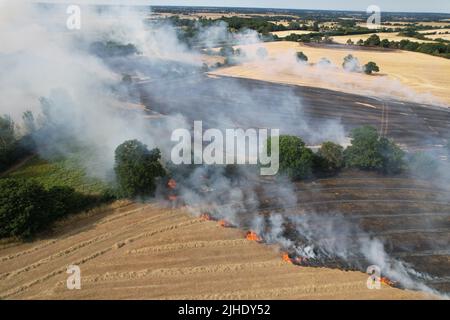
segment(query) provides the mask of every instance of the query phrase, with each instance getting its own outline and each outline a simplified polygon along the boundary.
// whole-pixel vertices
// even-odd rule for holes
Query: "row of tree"
[[[60,186],[46,188],[40,183],[32,179],[19,179],[6,177],[0,178],[0,238],[8,237],[29,238],[39,232],[48,228],[52,222],[69,214],[77,212],[113,198],[115,194],[107,192],[97,195],[88,195],[77,192],[72,188]],[[0,172],[3,172],[27,156],[35,153],[37,148],[34,139],[37,135],[49,133],[49,119],[41,119],[42,126],[38,128],[32,112],[28,111],[23,114],[23,123],[20,127],[14,123],[10,116],[0,116]],[[50,134],[46,135],[50,141]]]
[[[381,40],[379,36],[373,33],[368,39],[364,40],[361,39],[355,43],[350,39],[347,42],[347,44],[351,45],[355,44],[361,46],[368,46],[373,47],[375,46],[385,48],[398,49],[428,54],[442,57],[450,59],[450,44],[442,42],[433,42],[421,43],[416,41],[412,41],[405,39],[398,41],[390,41],[386,39]]]
[[[351,139],[351,145],[345,149],[341,146],[332,142],[324,142],[316,154],[304,144],[301,138],[294,136],[280,136],[280,173],[289,177],[294,180],[307,179],[334,174],[345,168],[354,168],[362,170],[370,170],[385,174],[397,174],[408,171],[423,178],[430,178],[435,177],[438,171],[439,164],[436,159],[423,153],[407,154],[392,141],[384,137],[380,137],[376,129],[368,125],[352,130]],[[450,145],[448,149],[450,155]]]
[[[65,216],[118,197],[132,198],[153,196],[158,186],[164,178],[172,174],[162,162],[160,150],[156,148],[152,150],[138,140],[129,140],[118,146],[115,152],[115,172],[117,180],[116,188],[113,192],[94,196],[77,193],[74,189],[65,187],[45,188],[34,180],[0,179],[0,238],[13,236],[24,238],[28,238],[45,229],[55,220]],[[368,126],[353,129],[351,136],[351,145],[345,149],[341,146],[332,142],[324,142],[316,154],[306,146],[303,140],[297,136],[282,135],[279,140],[280,160],[279,174],[289,177],[294,180],[308,179],[336,174],[344,168],[355,168],[363,170],[371,170],[386,174],[398,174],[407,170],[424,178],[431,178],[437,175],[438,164],[436,160],[423,153],[408,155],[392,141],[379,135],[375,128]],[[269,149],[272,143],[269,138],[267,145]],[[448,151],[450,156],[450,142],[447,143]],[[228,167],[225,173],[229,172]]]
[[[73,188],[65,187],[55,187],[48,189],[44,188],[41,184],[31,179],[23,179],[19,180],[15,179],[4,178],[0,180],[0,238],[9,237],[15,237],[26,239],[33,237],[36,233],[45,230],[56,220],[69,214],[78,212],[100,203],[106,200],[106,195],[97,196],[91,195],[86,195],[76,192]]]
[[[342,65],[345,70],[353,72],[358,72],[362,71],[369,75],[375,72],[379,72],[380,70],[379,66],[375,62],[371,61],[361,67],[357,58],[350,54],[345,57]],[[310,59],[302,52],[297,52],[296,55],[297,61],[306,62]],[[322,58],[319,63],[323,65],[325,64],[329,65],[332,63],[328,59]]]

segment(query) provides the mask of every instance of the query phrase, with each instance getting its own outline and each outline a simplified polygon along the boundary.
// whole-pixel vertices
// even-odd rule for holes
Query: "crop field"
[[[450,202],[446,201],[450,190],[433,187],[429,182],[402,177],[389,178],[360,172],[347,172],[335,178],[323,179],[319,180],[314,183],[297,183],[299,203],[281,214],[288,219],[293,215],[307,215],[314,211],[313,221],[309,223],[308,227],[320,235],[320,229],[325,221],[332,221],[337,225],[351,221],[359,226],[361,230],[382,240],[389,255],[393,257],[400,257],[419,271],[431,275],[431,279],[424,281],[430,286],[445,292],[450,292],[450,280],[447,276],[447,271],[450,267],[450,253],[448,249],[448,236],[450,224]],[[332,235],[336,241],[357,241],[350,239],[353,235],[343,232]],[[265,202],[268,211],[281,205],[276,199],[267,198]],[[347,264],[335,260],[325,259],[319,265],[335,265],[342,268]],[[356,269],[359,259],[364,259],[356,257],[352,260]],[[312,264],[318,263],[312,260]]]
[[[450,105],[450,94],[448,89],[450,81],[446,75],[450,73],[450,60],[407,51],[359,50],[353,47],[313,46],[283,41],[281,42],[266,43],[262,45],[251,45],[244,47],[251,51],[263,46],[268,50],[270,68],[265,62],[251,62],[214,71],[212,74],[255,79],[279,83],[286,83],[324,88],[351,93],[374,95],[383,95],[407,100],[422,95],[423,101],[436,102],[436,99]],[[344,57],[349,54],[358,58],[362,65],[373,60],[381,67],[380,75],[373,76],[344,72],[341,67]],[[297,51],[303,51],[309,58],[308,63],[317,63],[323,58],[329,59],[338,69],[299,67],[294,58]],[[389,84],[385,82],[385,78],[396,81]]]
[[[57,186],[65,186],[74,188],[76,191],[88,194],[99,194],[107,189],[107,184],[99,179],[93,178],[87,174],[85,170],[80,165],[80,160],[75,156],[58,160],[48,161],[41,159],[37,156],[35,156],[30,158],[19,167],[7,175],[6,178],[19,179],[33,179],[42,184],[44,187],[49,188]]]
[[[418,299],[425,298],[423,294],[392,288],[384,284],[381,290],[368,290],[366,286],[367,275],[360,272],[348,272],[335,269],[300,267],[282,260],[282,253],[275,248],[246,239],[244,231],[221,227],[215,222],[196,217],[181,209],[165,209],[155,204],[130,204],[117,205],[111,209],[91,215],[77,217],[60,225],[59,231],[33,243],[3,245],[0,249],[0,298],[5,299],[212,299],[340,299],[344,298],[361,299]],[[80,265],[82,278],[81,290],[66,290],[66,267],[72,263]]]
[[[271,32],[272,35],[275,35],[281,38],[288,36],[291,34],[297,34],[301,35],[305,34],[309,34],[313,31],[301,30],[290,30],[286,31],[283,31]]]

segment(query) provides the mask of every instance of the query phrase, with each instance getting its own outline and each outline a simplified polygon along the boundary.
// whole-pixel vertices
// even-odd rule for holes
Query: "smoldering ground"
[[[301,135],[311,145],[327,140],[343,143],[347,141],[347,132],[338,119],[330,119],[312,124],[305,118],[302,99],[292,88],[286,87],[277,93],[263,86],[245,86],[231,79],[213,80],[203,74],[201,52],[189,48],[179,40],[176,28],[164,23],[155,24],[142,21],[148,11],[109,8],[99,11],[94,8],[83,7],[83,24],[80,31],[65,31],[64,11],[59,7],[39,7],[16,1],[2,3],[0,24],[0,61],[2,72],[0,76],[0,90],[4,98],[0,110],[19,120],[23,111],[31,109],[42,121],[46,129],[45,134],[35,134],[39,153],[44,157],[73,152],[70,145],[77,144],[90,151],[83,164],[89,173],[104,178],[109,178],[114,162],[114,149],[126,139],[139,139],[151,148],[160,147],[167,161],[171,150],[170,133],[176,128],[191,128],[192,120],[202,120],[211,128],[279,128],[283,134]],[[366,264],[378,264],[385,274],[401,282],[406,287],[433,291],[421,283],[426,276],[419,275],[407,265],[389,256],[384,249],[382,241],[367,234],[344,216],[338,223],[309,210],[299,216],[292,213],[292,207],[303,201],[295,187],[288,180],[262,181],[252,169],[239,168],[237,176],[228,174],[225,167],[198,167],[188,169],[186,175],[174,173],[182,200],[198,215],[205,211],[236,226],[256,230],[268,243],[277,243],[290,253],[313,260],[322,261],[341,259],[346,267],[356,257],[363,262],[356,266],[363,271]],[[200,31],[198,40],[207,47],[230,38],[236,45],[258,42],[258,35],[250,31],[237,35],[229,35],[226,26],[221,23]],[[123,44],[133,43],[139,53],[121,57],[102,58],[92,52],[90,44],[111,41]],[[127,108],[127,101],[144,102],[146,109],[132,112]],[[243,51],[246,59],[256,59],[263,62],[265,56]],[[277,210],[263,202],[268,195],[277,201]],[[122,82],[124,74],[140,79],[131,84]],[[156,120],[148,120],[149,113],[158,115]],[[285,232],[292,229],[291,237]],[[265,214],[257,214],[265,208]],[[262,117],[262,105],[265,111]]]

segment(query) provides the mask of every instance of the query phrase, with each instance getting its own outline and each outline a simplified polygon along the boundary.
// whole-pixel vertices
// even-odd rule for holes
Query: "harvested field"
[[[381,26],[382,28],[391,29],[405,28],[407,26],[401,26],[387,25],[382,23]],[[364,23],[357,23],[357,26],[365,28],[367,27],[367,22],[362,22]]]
[[[398,257],[413,266],[415,270],[431,275],[432,279],[424,280],[428,285],[444,292],[450,292],[450,253],[448,249],[450,242],[448,235],[450,230],[450,204],[447,200],[450,194],[450,189],[437,189],[428,182],[401,177],[388,178],[374,174],[358,172],[346,172],[337,177],[319,180],[312,183],[297,183],[297,189],[299,202],[296,207],[283,211],[283,216],[288,217],[295,215],[307,215],[311,212],[316,213],[309,223],[309,228],[323,228],[323,219],[335,221],[336,224],[345,223],[351,221],[361,227],[361,231],[366,232],[372,236],[382,239],[388,254],[394,257]],[[347,237],[353,237],[346,233],[334,235],[344,242]],[[276,203],[276,199],[268,199],[264,202],[269,207]],[[325,265],[332,265],[333,261],[325,261]]]
[[[312,33],[312,31],[302,30],[286,30],[288,31],[283,31],[271,32],[272,35],[275,35],[282,38],[288,36],[292,34],[300,34],[298,35],[308,34]]]
[[[450,60],[414,52],[388,50],[388,51],[357,50],[344,47],[339,48],[322,46],[322,47],[309,46],[292,42],[273,42],[260,45],[246,46],[247,50],[255,50],[263,45],[269,53],[269,61],[249,62],[215,71],[211,74],[246,78],[281,83],[309,86],[365,95],[382,95],[406,100],[419,99],[433,103],[440,101],[450,106],[449,79],[446,75],[450,73]],[[341,67],[343,59],[347,54],[351,54],[359,59],[360,63],[364,64],[370,61],[374,61],[381,67],[381,75],[369,76],[362,74],[343,72]],[[300,68],[295,62],[294,54],[299,51],[303,51],[308,57],[310,63],[316,63],[322,58],[328,58],[337,68],[325,68],[315,69],[311,67]],[[385,79],[394,81],[388,84]]]
[[[6,299],[225,299],[418,299],[427,297],[419,293],[400,290],[383,285],[381,290],[368,290],[366,286],[367,275],[359,272],[346,272],[334,269],[299,267],[283,261],[277,248],[246,240],[244,231],[219,227],[216,222],[203,220],[192,216],[182,209],[171,210],[162,208],[155,204],[137,204],[129,203],[103,213],[78,218],[57,233],[35,242],[26,244],[6,245],[0,248],[0,298]],[[78,264],[81,269],[81,290],[67,290],[66,285],[66,269],[69,264]]]
[[[434,33],[434,32],[438,34],[444,34],[450,32],[450,29],[448,28],[442,28],[440,29],[421,30],[417,31],[420,33]]]

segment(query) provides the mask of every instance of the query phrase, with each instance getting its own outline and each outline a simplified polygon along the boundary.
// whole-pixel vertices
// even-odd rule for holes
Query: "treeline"
[[[34,143],[31,137],[31,133],[34,125],[34,119],[31,112],[26,112],[23,114],[24,126],[22,134],[18,132],[19,127],[14,122],[9,115],[0,116],[0,173],[4,171],[24,157],[33,153],[35,148]]]
[[[354,28],[349,28],[334,30],[323,32],[312,32],[308,34],[297,34],[293,33],[281,39],[287,41],[308,43],[312,42],[321,43],[319,42],[331,43],[332,41],[331,37],[336,36],[352,35],[365,34],[370,34],[374,31],[366,28],[356,27]],[[282,40],[278,37],[274,36],[274,40]]]
[[[363,126],[352,131],[351,138],[351,145],[345,149],[341,146],[332,142],[324,142],[316,154],[308,148],[301,138],[294,136],[280,136],[279,142],[280,158],[280,169],[279,174],[287,176],[293,180],[311,179],[317,177],[333,175],[345,168],[375,171],[384,174],[392,175],[407,172],[422,178],[432,179],[437,177],[439,165],[438,160],[424,153],[407,154],[391,140],[380,136],[375,128],[368,126]],[[270,147],[270,139],[267,146]],[[450,156],[450,146],[448,152]]]
[[[72,187],[62,186],[56,186],[46,189],[43,184],[32,179],[6,177],[0,178],[0,238],[9,237],[15,237],[25,239],[31,238],[37,233],[49,227],[53,221],[72,213],[80,211],[113,199],[116,195],[109,190],[95,195],[78,193]],[[0,174],[27,156],[37,152],[34,137],[48,133],[48,121],[42,119],[42,127],[38,128],[32,112],[28,111],[23,114],[23,123],[22,128],[15,124],[9,116],[0,116]],[[49,133],[46,137],[51,141]]]
[[[28,239],[32,237],[37,233],[49,228],[54,221],[69,214],[78,212],[92,207],[111,199],[105,195],[87,195],[76,192],[73,188],[67,187],[54,187],[46,189],[37,181],[21,179],[7,179],[0,179],[0,238],[9,237],[15,237],[23,239]]]
[[[356,45],[372,47],[376,46],[384,48],[398,49],[428,54],[445,58],[450,59],[450,43],[437,42],[435,43],[422,43],[405,39],[398,41],[390,41],[386,39],[381,40],[379,36],[374,34],[367,39],[365,41],[361,39],[356,43]],[[354,43],[349,39],[346,43],[351,45]]]
[[[137,49],[133,44],[124,44],[118,43],[114,41],[107,41],[105,42],[99,41],[93,42],[90,46],[90,52],[100,57],[104,58],[109,57],[126,56],[139,53]]]

